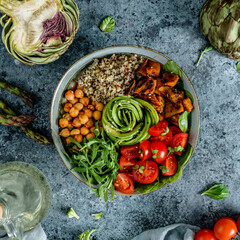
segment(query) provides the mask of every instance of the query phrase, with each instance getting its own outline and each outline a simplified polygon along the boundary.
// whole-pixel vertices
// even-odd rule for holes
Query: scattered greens
[[[169,170],[168,167],[167,169],[165,165],[161,166],[160,165],[159,169],[162,170],[163,175],[164,174],[170,171]]]
[[[72,163],[75,167],[71,170],[81,174],[90,186],[97,185],[96,189],[90,191],[92,192],[96,192],[97,196],[101,198],[104,197],[105,201],[108,201],[108,191],[112,192],[111,193],[111,199],[113,199],[115,190],[113,185],[113,181],[116,181],[117,173],[120,167],[118,163],[118,153],[115,146],[111,140],[105,137],[105,133],[106,132],[102,131],[101,135],[96,135],[96,138],[91,139],[87,141],[85,138],[81,144],[71,138],[70,139],[72,143],[68,145],[69,154],[66,152],[63,153],[69,158],[71,164]],[[74,145],[79,149],[73,149],[72,146]]]
[[[237,67],[238,72],[240,72],[240,62],[238,62]]]
[[[169,127],[166,127],[166,132],[162,133],[161,136],[167,135],[169,132]]]
[[[206,47],[202,52],[200,56],[196,65],[197,68],[199,64],[204,53],[205,53],[212,50],[214,48],[210,45]]]
[[[202,195],[207,195],[212,198],[218,200],[222,199],[227,198],[229,197],[229,193],[227,187],[223,184],[219,184],[215,185],[206,191],[201,194]]]
[[[180,152],[184,151],[184,148],[182,146],[178,146],[173,148],[169,147],[168,146],[168,150],[169,154],[172,154],[176,152]]]
[[[114,29],[115,25],[115,21],[112,17],[108,16],[109,17],[104,18],[102,22],[101,21],[100,29],[104,32],[110,32]]]
[[[139,173],[143,173],[143,170],[146,168],[144,166],[140,166],[139,171]]]
[[[67,216],[70,218],[74,218],[79,219],[80,217],[76,214],[75,210],[71,207],[70,207],[67,213]]]
[[[97,231],[97,229],[94,229],[90,231],[86,231],[81,234],[78,236],[78,240],[90,240],[90,237],[93,232]]]
[[[179,129],[180,128],[182,132],[186,133],[188,130],[188,118],[190,113],[188,111],[184,111],[180,116],[178,121],[179,125]]]
[[[96,219],[97,220],[101,219],[103,214],[103,212],[101,212],[99,213],[91,214],[92,217],[93,215]]]

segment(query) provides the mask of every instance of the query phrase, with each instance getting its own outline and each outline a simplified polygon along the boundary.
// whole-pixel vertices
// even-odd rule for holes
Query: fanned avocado
[[[150,104],[143,100],[129,96],[122,96],[115,98],[111,101],[104,107],[102,119],[103,127],[106,133],[112,140],[120,145],[131,145],[136,144],[150,137],[148,133],[148,129],[159,122],[159,118],[156,111]]]

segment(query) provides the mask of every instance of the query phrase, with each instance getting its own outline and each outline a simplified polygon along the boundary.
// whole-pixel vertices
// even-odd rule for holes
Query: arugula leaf
[[[184,133],[188,131],[188,118],[190,113],[188,111],[184,111],[180,116],[178,121],[179,127],[180,128],[183,133],[184,131]]]
[[[227,198],[229,197],[229,193],[227,187],[223,184],[219,184],[215,185],[206,191],[201,194],[202,195],[207,195],[212,198],[218,200],[222,199]]]
[[[237,63],[237,69],[239,73],[240,71],[240,62]]]
[[[98,231],[97,229],[94,229],[90,231],[86,231],[81,234],[78,236],[78,240],[90,240],[90,237],[93,232]]]
[[[95,220],[100,220],[98,219],[102,218],[103,212],[98,213],[92,214],[90,215],[93,216],[97,219]]]
[[[104,32],[110,32],[114,29],[115,25],[115,21],[112,17],[108,16],[109,17],[104,18],[100,26],[100,29]]]
[[[200,56],[196,65],[197,68],[199,64],[204,53],[205,53],[212,50],[214,48],[210,45],[206,47],[202,52]]]
[[[166,127],[166,131],[165,132],[160,135],[163,136],[164,136],[169,133],[169,127]]]

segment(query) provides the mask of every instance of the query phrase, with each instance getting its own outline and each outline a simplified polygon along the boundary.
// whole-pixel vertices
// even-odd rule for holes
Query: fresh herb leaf
[[[99,125],[99,121],[98,120],[95,124],[95,129],[93,131],[96,137],[99,137],[100,135]]]
[[[169,129],[170,128],[166,127],[166,131],[165,132],[160,135],[163,136],[164,136],[169,133]]]
[[[205,53],[212,50],[214,48],[210,45],[206,47],[202,52],[200,56],[196,65],[197,68],[199,64],[204,53]]]
[[[75,211],[71,206],[68,210],[67,215],[69,218],[74,218],[79,219],[80,218],[76,213]]]
[[[153,155],[154,154],[158,153],[158,151],[159,150],[155,149],[153,150],[152,151]]]
[[[78,240],[90,240],[90,237],[93,232],[97,231],[97,229],[94,229],[90,231],[86,231],[81,234],[78,236]]]
[[[229,193],[227,187],[223,184],[219,184],[215,185],[206,191],[201,194],[202,195],[207,195],[212,198],[218,200],[222,199],[227,198],[229,197]]]
[[[154,155],[151,157],[155,159],[156,158],[160,158],[162,157],[158,155]]]
[[[133,167],[131,168],[134,169],[138,169],[139,167],[139,165],[137,164]]]
[[[146,168],[144,166],[140,166],[139,171],[141,173],[143,173],[143,170]]]
[[[169,154],[172,154],[176,152],[180,152],[184,151],[184,148],[182,146],[178,146],[173,148],[169,147],[168,146],[168,150]]]
[[[179,129],[180,128],[183,133],[184,131],[184,133],[188,131],[188,118],[190,113],[188,111],[184,111],[180,116],[178,121],[179,125]]]
[[[101,212],[99,213],[91,214],[92,217],[93,215],[96,219],[97,220],[101,219],[103,214],[103,212]]]
[[[109,16],[104,19],[103,20],[100,26],[100,29],[104,32],[110,32],[114,29],[115,25],[115,20],[111,17]]]
[[[238,62],[237,67],[238,72],[240,72],[240,62]]]
[[[169,170],[168,167],[167,169],[165,165],[161,166],[160,165],[159,169],[162,170],[163,175],[164,174],[170,171]]]

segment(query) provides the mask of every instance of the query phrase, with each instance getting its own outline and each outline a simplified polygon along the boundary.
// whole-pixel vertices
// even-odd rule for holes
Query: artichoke
[[[66,51],[73,40],[80,24],[78,24],[79,12],[76,3],[72,0],[0,0],[0,10],[3,15],[1,18],[0,22],[3,28],[2,35],[2,39],[8,52],[17,59],[25,64],[31,65],[38,64],[46,64],[56,60]]]
[[[203,7],[201,11],[200,18],[200,23],[201,29],[204,35],[207,36],[212,46],[222,53],[228,57],[236,60],[240,60],[240,0],[207,0]]]

